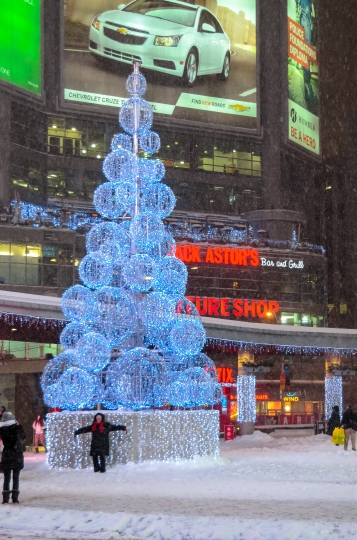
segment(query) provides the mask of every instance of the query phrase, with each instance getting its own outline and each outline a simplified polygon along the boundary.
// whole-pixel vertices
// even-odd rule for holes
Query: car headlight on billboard
[[[181,36],[155,36],[154,41],[154,45],[157,46],[173,47],[177,47],[181,38]]]
[[[95,29],[99,31],[101,27],[101,23],[99,19],[97,18],[99,17],[95,17],[93,21],[92,22],[92,27],[96,28]]]

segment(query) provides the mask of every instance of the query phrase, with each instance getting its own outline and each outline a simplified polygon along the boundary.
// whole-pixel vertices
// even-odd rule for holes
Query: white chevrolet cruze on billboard
[[[216,17],[206,8],[174,0],[135,0],[126,5],[119,5],[117,10],[107,11],[95,17],[91,24],[89,50],[98,57],[107,58],[130,64],[135,60],[140,61],[145,68],[180,77],[187,86],[193,86],[197,77],[202,75],[217,74],[222,81],[228,80],[230,66],[230,41]]]

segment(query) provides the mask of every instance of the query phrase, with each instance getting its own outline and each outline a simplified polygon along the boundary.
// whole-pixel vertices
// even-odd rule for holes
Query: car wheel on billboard
[[[229,76],[230,68],[230,55],[227,51],[223,64],[222,71],[221,73],[217,75],[218,79],[226,82]]]
[[[198,66],[198,57],[197,53],[194,48],[189,51],[186,61],[185,67],[182,79],[185,86],[193,87],[197,78]]]

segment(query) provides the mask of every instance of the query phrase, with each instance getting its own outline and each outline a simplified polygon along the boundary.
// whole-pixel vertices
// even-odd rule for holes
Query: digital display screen
[[[172,0],[136,0],[118,5],[118,0],[65,0],[64,5],[64,100],[91,105],[118,108],[128,96],[125,86],[127,77],[132,70],[132,61],[141,61],[141,70],[147,79],[148,87],[145,97],[152,105],[155,113],[163,117],[187,121],[193,123],[217,124],[231,128],[257,130],[257,89],[256,0],[200,0],[188,2]]]
[[[0,79],[6,81],[32,93],[39,95],[41,94],[41,0],[15,0],[7,1],[3,0],[0,4],[0,18],[1,22],[0,43]]]

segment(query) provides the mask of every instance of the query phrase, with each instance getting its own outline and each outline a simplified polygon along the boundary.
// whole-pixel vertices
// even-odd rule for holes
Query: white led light
[[[237,378],[238,411],[238,422],[251,422],[255,423],[256,417],[256,395],[255,391],[256,387],[256,377],[253,375],[242,375]]]
[[[331,417],[333,407],[337,405],[342,415],[343,407],[342,381],[342,376],[334,376],[325,378],[325,416],[327,420]]]

